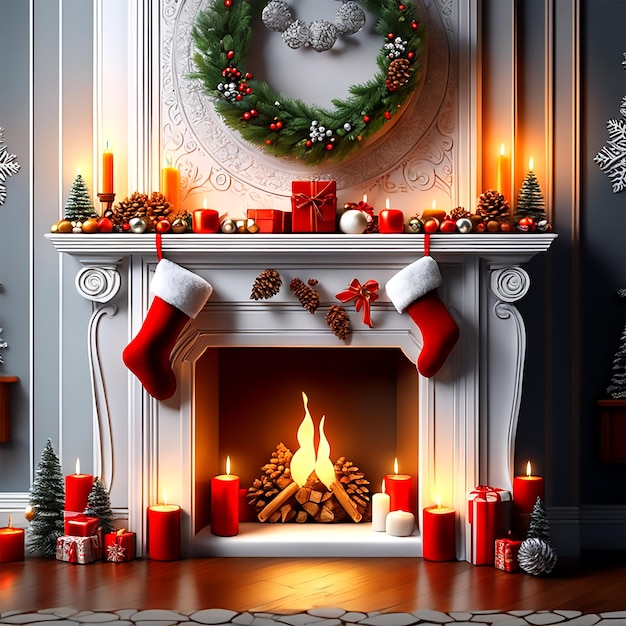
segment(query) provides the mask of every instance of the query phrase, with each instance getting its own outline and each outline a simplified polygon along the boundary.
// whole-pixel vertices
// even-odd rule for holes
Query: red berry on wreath
[[[419,28],[419,22],[415,20],[413,20],[411,24],[411,28],[415,30]]]
[[[393,40],[395,37],[394,33],[389,33],[387,36],[387,37],[389,40]]]
[[[232,50],[231,50],[227,52],[227,57],[230,61],[231,60],[234,58],[235,54],[236,53]]]
[[[249,72],[246,72],[245,77],[245,78],[249,80],[253,78],[253,74]]]
[[[224,0],[224,6],[228,8],[231,7],[232,3],[232,0]]]
[[[255,109],[251,109],[250,111],[250,115],[255,118],[258,117],[258,111]]]
[[[251,113],[249,111],[245,111],[242,116],[242,119],[245,121],[249,121],[251,117]]]
[[[398,7],[398,10],[403,11],[407,8],[406,7],[404,4],[400,4]]]
[[[363,118],[364,123],[369,123],[371,119],[369,115],[364,115]]]
[[[388,111],[387,110],[384,114],[385,119],[390,120],[391,118],[391,113]]]
[[[309,139],[308,139],[305,144],[307,148],[310,148],[312,145],[312,141]]]
[[[329,151],[333,150],[334,147],[332,143],[330,143],[326,145],[326,149]]]
[[[415,55],[415,52],[411,51],[407,53],[407,58],[410,60],[414,59]]]

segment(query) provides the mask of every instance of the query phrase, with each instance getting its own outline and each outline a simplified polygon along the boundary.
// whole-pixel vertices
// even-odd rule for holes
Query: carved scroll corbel
[[[75,283],[77,290],[82,297],[97,303],[106,303],[113,299],[119,291],[121,283],[121,277],[114,264],[112,265],[86,265],[76,274]]]

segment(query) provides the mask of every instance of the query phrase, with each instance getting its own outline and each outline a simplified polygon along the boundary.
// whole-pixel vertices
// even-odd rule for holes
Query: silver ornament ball
[[[363,212],[357,209],[349,209],[342,214],[339,221],[339,227],[342,232],[346,234],[360,234],[364,233],[367,227],[367,215]]]
[[[139,234],[144,233],[147,228],[148,224],[147,219],[140,217],[134,217],[129,220],[130,231],[135,234]]]
[[[471,232],[473,226],[471,221],[467,218],[461,218],[456,221],[457,230],[461,233],[465,234]]]

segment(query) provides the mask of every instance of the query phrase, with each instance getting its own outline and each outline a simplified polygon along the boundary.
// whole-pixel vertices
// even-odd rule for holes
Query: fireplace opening
[[[358,466],[368,480],[371,493],[380,492],[383,477],[394,472],[394,459],[398,458],[399,472],[414,477],[410,499],[412,512],[417,515],[418,473],[418,378],[415,367],[398,348],[342,348],[298,347],[209,347],[196,362],[193,406],[194,470],[194,534],[210,535],[210,483],[213,476],[224,473],[226,458],[230,457],[232,472],[240,477],[242,492],[251,485],[280,442],[294,452],[298,449],[297,430],[304,416],[302,392],[307,393],[309,410],[317,431],[321,417],[325,416],[325,433],[331,447],[332,462],[343,456]],[[240,520],[261,527],[287,527],[297,523],[260,523],[242,493]],[[334,526],[359,525],[349,520],[335,524],[319,524],[329,529]],[[268,532],[281,532],[275,528]]]

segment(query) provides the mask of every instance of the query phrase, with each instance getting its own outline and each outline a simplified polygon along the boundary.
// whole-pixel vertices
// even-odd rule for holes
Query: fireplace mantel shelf
[[[356,235],[334,234],[327,235],[315,234],[216,234],[212,235],[192,234],[165,234],[162,239],[162,253],[176,255],[189,253],[198,254],[251,253],[309,254],[340,255],[352,253],[376,253],[423,254],[425,235],[386,235],[378,234]],[[520,262],[527,260],[536,254],[547,251],[558,235],[550,233],[536,234],[435,234],[431,236],[430,249],[432,255],[474,255],[488,257],[513,257]],[[80,257],[99,257],[156,254],[155,234],[45,234],[57,251]]]

